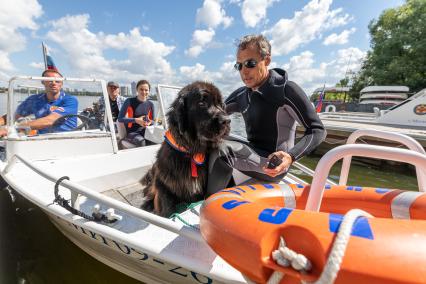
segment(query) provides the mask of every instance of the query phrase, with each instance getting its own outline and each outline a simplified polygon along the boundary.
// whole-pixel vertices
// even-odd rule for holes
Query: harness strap
[[[198,176],[197,166],[203,165],[205,161],[205,154],[203,153],[196,153],[191,156],[191,177],[197,178]],[[189,155],[190,154],[188,150],[185,147],[178,145],[176,141],[170,131],[171,130],[167,130],[164,137],[165,137],[165,141],[174,149],[179,152]]]

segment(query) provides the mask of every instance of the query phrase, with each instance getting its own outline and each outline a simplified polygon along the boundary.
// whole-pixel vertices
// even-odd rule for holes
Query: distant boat
[[[389,105],[391,106],[396,105],[408,98],[409,88],[405,86],[370,86],[363,88],[360,92],[360,99],[359,104],[376,104]]]

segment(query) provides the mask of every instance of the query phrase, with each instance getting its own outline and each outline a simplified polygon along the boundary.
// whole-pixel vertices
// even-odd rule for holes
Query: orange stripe
[[[126,116],[129,118],[133,118],[134,112],[133,114],[133,110],[131,106],[130,105],[127,109]],[[133,124],[132,122],[129,122],[127,126],[129,127],[127,128],[131,128]]]

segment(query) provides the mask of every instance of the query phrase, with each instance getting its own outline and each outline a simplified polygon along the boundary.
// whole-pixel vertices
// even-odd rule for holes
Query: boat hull
[[[133,278],[148,283],[222,283],[192,271],[187,270],[177,265],[169,263],[133,248],[129,244],[125,244],[107,237],[100,233],[97,233],[61,218],[45,211],[51,221],[58,229],[62,233],[72,242],[84,251],[99,261]]]

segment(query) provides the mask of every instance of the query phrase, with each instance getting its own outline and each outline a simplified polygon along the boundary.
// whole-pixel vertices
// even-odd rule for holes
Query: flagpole
[[[45,45],[43,41],[42,44],[43,57],[45,65],[45,70],[49,69],[48,68],[47,59],[47,50]]]

